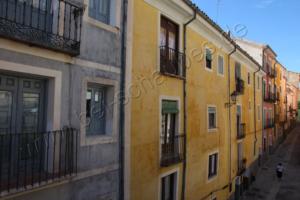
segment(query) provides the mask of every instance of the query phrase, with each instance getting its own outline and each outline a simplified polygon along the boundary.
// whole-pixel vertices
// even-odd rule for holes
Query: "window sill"
[[[213,72],[213,69],[211,68],[209,68],[205,66],[205,70],[209,72]]]
[[[218,174],[214,175],[213,175],[209,177],[208,178],[207,182],[209,183],[217,179],[218,175]]]
[[[84,20],[84,22],[86,22],[96,27],[112,32],[116,34],[119,34],[120,32],[120,28],[115,26],[109,25],[102,22],[94,19],[88,16],[83,18]]]
[[[112,136],[102,135],[89,135],[85,136],[84,141],[82,141],[81,146],[87,146],[101,144],[107,144],[116,143],[117,141],[117,139],[116,138]]]
[[[166,76],[173,78],[180,79],[181,80],[185,80],[185,77],[178,75],[176,75],[164,72],[160,72],[161,75]]]
[[[218,131],[218,128],[210,128],[212,129],[208,129],[208,131],[209,133],[213,133]]]

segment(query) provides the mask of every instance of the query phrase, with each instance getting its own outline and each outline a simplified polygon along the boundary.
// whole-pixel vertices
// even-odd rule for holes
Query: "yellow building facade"
[[[260,154],[262,135],[262,89],[261,91],[263,73],[260,69],[260,65],[244,51],[218,26],[203,13],[187,1],[180,1],[134,0],[129,3],[131,22],[129,26],[130,45],[127,60],[126,100],[125,177],[125,199],[140,200],[186,199],[190,200],[211,199],[224,200],[239,194],[240,185],[245,183],[244,176],[250,179],[255,170]]]

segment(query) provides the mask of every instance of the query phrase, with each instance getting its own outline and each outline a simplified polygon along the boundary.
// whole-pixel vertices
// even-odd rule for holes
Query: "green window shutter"
[[[177,113],[179,112],[178,108],[177,103],[176,101],[162,101],[162,112],[163,114],[170,113]]]
[[[206,49],[206,59],[210,60],[211,62],[212,58],[212,54],[210,50],[208,49]]]

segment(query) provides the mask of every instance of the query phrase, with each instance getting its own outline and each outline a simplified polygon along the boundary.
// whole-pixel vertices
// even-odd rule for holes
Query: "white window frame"
[[[177,103],[179,112],[178,113],[176,117],[176,131],[177,133],[181,132],[181,98],[178,96],[171,96],[161,95],[159,98],[159,112],[158,110],[159,116],[159,130],[158,134],[159,142],[159,160],[161,160],[162,154],[161,144],[160,141],[162,130],[162,114],[161,116],[162,110],[162,103],[164,100],[169,101],[176,101]]]
[[[88,23],[94,26],[117,34],[118,33],[120,33],[121,21],[121,14],[122,0],[114,0],[114,2],[111,2],[110,7],[110,22],[107,24],[98,20],[95,19],[89,16],[89,1],[91,0],[84,0],[84,5],[86,5],[86,8],[83,17],[83,21]]]
[[[251,74],[248,70],[247,75],[247,82],[248,86],[251,86]]]
[[[179,171],[180,171],[179,168],[176,168],[160,175],[159,179],[158,188],[159,186],[158,192],[159,190],[158,195],[158,199],[161,200],[161,194],[162,180],[163,178],[168,176],[172,174],[176,174],[175,187],[175,200],[179,200],[179,174],[180,176]]]
[[[260,121],[261,121],[261,106],[259,103],[257,106],[257,120]]]
[[[224,77],[225,71],[224,59],[224,55],[220,54],[218,55],[218,59],[217,64],[218,62],[217,70],[217,74],[222,77]],[[219,68],[219,63],[220,65],[219,60],[219,58],[222,58],[223,62],[223,67],[222,65],[223,71],[223,73],[220,73]]]
[[[212,72],[213,72],[213,50],[211,48],[207,47],[205,47],[204,50],[205,51],[204,54],[204,62],[205,66],[204,67],[207,71]],[[211,63],[211,69],[209,68],[207,68],[206,57],[206,50],[209,50],[211,53],[212,60]]]
[[[218,122],[217,118],[218,120],[217,113],[217,106],[215,105],[207,105],[207,128],[208,132],[216,132],[218,129]],[[214,128],[210,128],[209,125],[209,108],[215,108],[215,123],[216,127]]]
[[[84,77],[82,82],[81,101],[81,112],[79,117],[80,119],[80,145],[82,146],[86,146],[100,144],[113,143],[117,142],[117,137],[119,122],[118,124],[118,119],[117,117],[119,112],[119,108],[118,103],[114,102],[118,99],[118,95],[119,87],[119,82],[115,80],[107,79],[99,77]],[[109,87],[113,96],[113,102],[109,102],[108,105],[112,105],[113,112],[112,117],[112,122],[111,128],[112,126],[111,132],[107,132],[106,134],[100,135],[95,135],[91,136],[86,134],[86,94],[87,88],[89,83],[92,83],[101,85]]]
[[[214,180],[218,177],[219,173],[220,159],[220,155],[219,150],[214,150],[216,151],[212,151],[208,153],[207,158],[207,171],[206,175],[207,179],[207,182],[210,182]],[[210,171],[209,166],[210,168],[209,164],[209,160],[210,156],[215,155],[213,154],[217,154],[217,159],[216,174],[210,177],[208,176],[209,174],[209,169]]]
[[[261,88],[261,80],[260,76],[257,76],[257,90],[260,90]]]

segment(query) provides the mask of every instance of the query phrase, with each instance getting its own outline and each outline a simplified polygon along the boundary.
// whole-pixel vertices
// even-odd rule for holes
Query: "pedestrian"
[[[281,179],[283,175],[284,168],[282,164],[283,163],[279,163],[276,168],[277,177],[280,182],[281,180]]]

